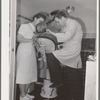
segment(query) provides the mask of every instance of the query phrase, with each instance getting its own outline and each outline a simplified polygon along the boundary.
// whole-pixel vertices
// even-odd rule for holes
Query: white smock
[[[26,84],[34,82],[38,81],[37,80],[37,67],[36,54],[34,46],[35,45],[31,42],[27,42],[29,43],[20,43],[17,50],[17,66],[16,79],[16,83],[19,84]],[[23,36],[23,37],[28,39],[32,39],[33,36],[35,31],[35,27],[30,23],[29,24],[25,24],[21,25],[20,30],[19,28],[18,34],[24,35]]]

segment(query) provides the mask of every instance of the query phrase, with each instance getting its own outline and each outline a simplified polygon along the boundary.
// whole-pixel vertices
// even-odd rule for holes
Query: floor
[[[57,93],[57,97],[49,99],[50,98],[44,98],[40,96],[41,90],[41,88],[44,86],[37,84],[35,84],[35,90],[30,93],[30,94],[35,96],[34,100],[64,100],[66,99],[62,98],[61,94],[62,96],[62,92],[63,93],[65,92],[61,89],[63,88],[59,88]],[[20,94],[18,87],[17,89],[16,100],[19,100],[19,92]],[[82,96],[82,100],[85,100],[83,98]],[[59,97],[58,95],[59,93]]]
[[[33,100],[61,100],[59,96],[56,97],[51,99],[49,98],[44,98],[40,96],[42,85],[39,85],[35,84],[35,88],[36,88],[34,91],[30,92],[30,94],[35,96],[35,99]],[[19,90],[18,85],[17,88],[16,100],[19,100],[19,92],[20,94]]]

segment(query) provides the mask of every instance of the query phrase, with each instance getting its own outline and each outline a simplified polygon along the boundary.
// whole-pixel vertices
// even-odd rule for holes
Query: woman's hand
[[[33,43],[35,40],[39,35],[38,34],[34,34],[31,40]]]
[[[32,38],[32,40],[35,40],[38,36],[38,34],[34,34]]]

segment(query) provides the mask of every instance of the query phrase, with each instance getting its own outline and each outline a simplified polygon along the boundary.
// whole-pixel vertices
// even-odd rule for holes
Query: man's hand
[[[54,35],[55,33],[48,29],[46,30],[47,34],[51,34]]]

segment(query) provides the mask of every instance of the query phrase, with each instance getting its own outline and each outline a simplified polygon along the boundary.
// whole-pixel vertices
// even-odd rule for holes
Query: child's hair
[[[33,20],[36,18],[41,18],[41,17],[45,20],[46,20],[46,16],[43,14],[39,13],[33,16]]]
[[[42,33],[46,32],[46,30],[47,26],[45,22],[40,22],[40,23],[36,25],[36,32],[38,33]]]

